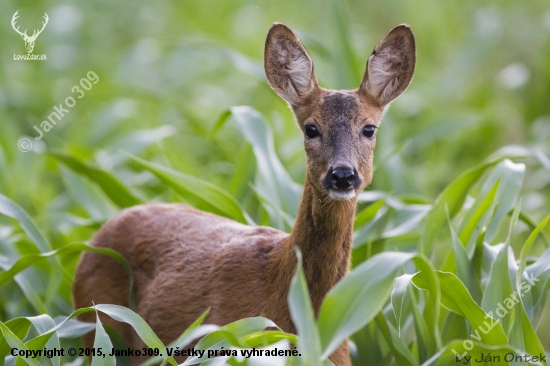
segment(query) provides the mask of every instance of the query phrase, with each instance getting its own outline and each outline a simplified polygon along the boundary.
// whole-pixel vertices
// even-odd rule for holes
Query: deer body
[[[397,26],[379,43],[369,60],[361,86],[353,91],[330,91],[318,86],[311,60],[298,38],[283,24],[274,24],[268,35],[265,52],[266,75],[274,91],[289,103],[303,132],[307,161],[306,182],[294,228],[290,234],[266,227],[251,227],[179,204],[153,204],[138,206],[125,210],[105,224],[92,241],[92,245],[112,248],[124,256],[133,270],[136,311],[144,318],[163,342],[168,343],[177,338],[207,307],[211,309],[205,322],[223,325],[242,318],[262,315],[272,320],[286,332],[295,332],[287,304],[289,286],[296,267],[295,246],[302,251],[304,271],[314,310],[316,315],[327,292],[348,272],[352,243],[357,195],[371,182],[375,131],[389,103],[404,91],[411,80],[415,64],[414,36],[407,26]],[[77,308],[103,303],[128,306],[129,287],[128,278],[122,267],[112,259],[94,253],[84,253],[78,268],[73,287],[73,297]],[[144,345],[129,327],[109,319],[103,320],[120,331],[130,348],[137,349]],[[336,366],[351,365],[346,341],[329,357]],[[94,313],[82,314],[82,320],[94,321]],[[94,338],[88,334],[85,341],[91,348]]]

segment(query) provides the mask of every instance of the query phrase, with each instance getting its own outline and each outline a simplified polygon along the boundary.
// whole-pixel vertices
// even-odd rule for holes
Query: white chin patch
[[[340,191],[334,190],[330,189],[332,190],[328,190],[329,196],[333,199],[337,201],[343,201],[351,199],[356,196],[355,195],[355,190],[351,189],[351,190],[344,191]]]

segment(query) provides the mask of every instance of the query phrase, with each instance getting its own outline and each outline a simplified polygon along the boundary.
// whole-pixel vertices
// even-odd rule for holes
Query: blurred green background
[[[380,128],[375,156],[376,171],[370,190],[381,190],[416,203],[432,203],[441,190],[464,171],[478,165],[493,154],[504,151],[530,156],[523,160],[527,167],[522,193],[522,209],[538,223],[548,212],[550,205],[550,69],[550,3],[546,0],[453,2],[429,0],[403,1],[281,1],[273,2],[196,0],[192,1],[64,1],[4,0],[0,5],[0,192],[22,206],[36,221],[55,248],[77,240],[89,240],[100,224],[119,210],[95,185],[64,167],[44,152],[56,149],[67,151],[92,165],[112,172],[142,199],[172,202],[182,200],[151,174],[129,162],[122,150],[218,185],[232,194],[259,224],[270,222],[250,186],[254,179],[256,162],[253,150],[231,120],[212,133],[221,115],[231,106],[250,105],[266,116],[273,132],[276,152],[295,182],[303,183],[305,165],[302,138],[284,101],[270,89],[263,71],[263,50],[266,33],[273,22],[283,22],[296,32],[312,57],[321,86],[333,89],[352,89],[358,87],[368,57],[379,40],[398,23],[410,23],[417,40],[417,69],[409,89],[393,103]],[[99,80],[42,140],[36,142],[34,126],[39,125],[68,97],[78,95],[71,91],[90,70],[98,74]],[[9,22],[18,9],[21,29],[39,28],[44,12],[49,15],[49,23],[37,40],[33,54],[47,54],[46,61],[15,61],[12,55],[25,54],[24,43]],[[71,313],[68,282],[47,291],[59,291],[61,296],[47,297],[47,309],[55,315]],[[12,220],[0,215],[0,243],[25,243]],[[34,313],[22,298],[21,302],[4,302],[0,320]],[[21,152],[17,145],[20,138],[29,138],[33,144],[31,152]],[[65,264],[74,271],[75,257]]]
[[[99,1],[76,2],[30,1],[3,1],[1,30],[2,52],[0,75],[0,165],[2,173],[0,190],[35,215],[50,220],[58,207],[46,209],[53,204],[61,205],[64,189],[51,162],[40,153],[47,149],[60,148],[73,150],[105,167],[124,170],[117,148],[132,149],[124,144],[124,137],[138,130],[156,129],[158,135],[170,136],[146,149],[145,157],[163,159],[163,163],[221,185],[228,185],[246,152],[243,139],[230,123],[212,139],[207,136],[223,109],[236,105],[251,105],[266,116],[274,129],[277,153],[296,181],[303,181],[304,159],[301,137],[284,102],[271,91],[264,76],[262,63],[264,38],[272,22],[284,22],[298,33],[311,55],[322,86],[337,89],[358,87],[367,59],[376,44],[395,24],[409,23],[416,35],[418,54],[417,70],[410,88],[391,107],[380,132],[376,154],[377,161],[400,148],[378,171],[371,187],[400,194],[418,194],[433,199],[442,187],[460,172],[476,164],[504,145],[537,146],[549,152],[550,133],[550,4],[546,1],[467,1],[463,2],[417,1],[330,1],[324,2],[302,1],[255,2],[245,1],[183,1],[179,2]],[[16,148],[19,138],[36,135],[34,128],[68,97],[75,94],[70,91],[88,71],[94,71],[101,79],[40,142],[35,141],[33,152],[22,153]],[[19,9],[21,29],[38,27],[45,11],[51,20],[36,42],[34,54],[47,54],[47,61],[14,61],[12,54],[25,54],[23,41],[10,26],[10,18]],[[529,170],[526,189],[530,192],[523,204],[534,211],[548,207],[550,173]],[[128,183],[142,184],[145,176],[126,176]],[[247,187],[234,187],[238,200],[246,196]]]

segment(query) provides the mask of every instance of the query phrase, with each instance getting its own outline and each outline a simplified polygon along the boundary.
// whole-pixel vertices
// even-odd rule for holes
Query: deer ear
[[[278,95],[289,103],[294,106],[298,105],[300,101],[318,87],[317,81],[313,69],[313,64],[303,45],[293,32],[286,25],[279,23],[274,23],[269,32],[266,40],[264,58],[264,65],[267,78],[271,87]]]
[[[400,95],[408,86],[412,78],[414,72],[416,60],[416,49],[414,36],[409,26],[402,24],[392,29],[378,44],[369,58],[364,76],[360,86],[360,91],[365,92],[378,101],[379,106],[385,106]]]

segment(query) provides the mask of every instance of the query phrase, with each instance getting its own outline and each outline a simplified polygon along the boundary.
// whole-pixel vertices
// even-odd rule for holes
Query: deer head
[[[16,27],[16,20],[19,16],[18,15],[18,11],[12,16],[12,21],[11,23],[13,28],[16,32],[20,34],[25,43],[26,52],[31,54],[34,48],[35,42],[39,34],[43,31],[47,24],[49,19],[47,14],[45,12],[44,17],[45,21],[42,24],[42,28],[39,30],[35,29],[30,37],[27,35],[26,30],[23,32],[19,31],[19,27]]]
[[[368,60],[365,72],[359,87],[354,90],[327,90],[319,86],[314,71],[313,63],[301,42],[289,28],[282,24],[277,23],[272,26],[267,37],[264,62],[267,78],[273,90],[289,104],[303,133],[307,160],[307,184],[311,184],[319,199],[346,200],[355,198],[372,180],[373,166],[373,152],[376,140],[376,131],[390,102],[402,93],[410,83],[415,67],[416,53],[413,33],[407,25],[399,25],[390,31],[375,48]]]

